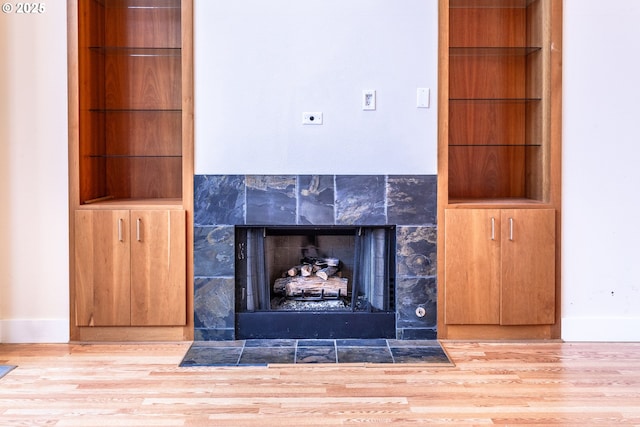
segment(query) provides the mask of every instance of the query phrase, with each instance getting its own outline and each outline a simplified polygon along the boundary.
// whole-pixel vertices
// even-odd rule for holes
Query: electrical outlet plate
[[[367,89],[369,90],[363,90],[362,103],[362,109],[368,111],[377,109],[376,108],[376,91],[371,89]]]
[[[429,108],[430,106],[430,89],[428,88],[418,88],[417,91],[417,107],[420,108]]]
[[[303,112],[302,124],[307,125],[322,125],[323,123],[323,113],[321,112]]]

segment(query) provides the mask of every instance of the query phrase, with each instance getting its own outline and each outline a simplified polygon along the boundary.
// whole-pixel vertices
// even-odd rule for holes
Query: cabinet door
[[[75,291],[76,317],[75,321],[77,326],[126,326],[130,324],[130,269],[129,212],[125,210],[83,210],[75,212]]]
[[[186,219],[184,210],[136,210],[131,212],[131,264],[131,325],[138,326],[185,325],[186,319]]]
[[[500,211],[487,209],[445,209],[445,323],[450,324],[498,324],[500,320]]]
[[[555,319],[555,211],[551,209],[513,209],[502,211],[502,278],[501,325],[520,325],[553,324]]]

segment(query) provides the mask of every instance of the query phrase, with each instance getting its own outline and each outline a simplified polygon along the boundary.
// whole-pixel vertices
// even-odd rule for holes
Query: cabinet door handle
[[[141,218],[137,218],[136,225],[136,237],[138,242],[142,241],[141,240]]]
[[[509,240],[512,241],[514,240],[514,222],[513,218],[509,218],[509,223],[510,231]]]
[[[492,241],[495,240],[495,219],[493,216],[491,219],[491,239]]]
[[[123,220],[124,219],[120,218],[118,220],[118,231],[117,229],[118,235],[118,239],[121,243],[123,240],[123,235],[122,230]]]

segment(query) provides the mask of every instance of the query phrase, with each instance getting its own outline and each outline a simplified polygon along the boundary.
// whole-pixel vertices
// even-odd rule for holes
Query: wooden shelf
[[[519,198],[545,200],[548,193],[545,164],[547,146],[544,128],[546,110],[544,59],[548,52],[543,48],[541,3],[545,0],[523,1],[495,0],[491,1],[451,0],[449,4],[448,77],[448,179],[447,194],[450,199]]]
[[[450,0],[449,5],[450,8],[498,8],[507,8],[511,9],[516,8],[525,8],[532,4],[535,0]]]
[[[107,196],[88,201],[77,209],[120,209],[125,208],[130,209],[153,208],[164,208],[168,209],[177,208],[182,208],[182,199],[176,198],[168,198],[162,199],[158,198],[148,199],[116,199],[111,196]]]
[[[121,200],[136,198],[182,198],[185,166],[183,135],[184,129],[183,54],[182,19],[181,1],[177,0],[79,0],[78,45],[79,77],[79,118],[80,134],[78,148],[80,204],[109,195]]]
[[[489,198],[467,199],[450,199],[447,207],[451,209],[452,208],[525,208],[550,208],[549,204],[537,200],[524,198],[517,198],[499,198],[493,199]]]
[[[140,47],[118,46],[90,46],[88,49],[93,52],[99,53],[105,55],[118,55],[138,57],[139,56],[146,57],[144,56],[161,57],[167,56],[172,57],[180,57],[182,53],[181,48],[161,47]]]
[[[472,47],[465,46],[463,47],[454,47],[452,46],[449,53],[450,57],[456,57],[460,56],[465,57],[475,57],[508,56],[525,57],[531,54],[541,51],[542,47],[480,47],[482,46]]]

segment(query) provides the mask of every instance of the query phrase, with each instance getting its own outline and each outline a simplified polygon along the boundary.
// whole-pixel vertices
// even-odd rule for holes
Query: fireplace
[[[395,338],[395,231],[393,226],[238,226],[236,230],[235,293],[236,305],[236,339],[256,338]]]
[[[342,333],[352,336],[406,339],[436,339],[437,289],[436,241],[437,237],[436,214],[436,175],[196,175],[194,179],[194,340],[232,340],[250,336],[267,336],[272,338],[332,336]],[[305,248],[314,251],[318,258],[338,258],[342,277],[347,279],[346,294],[304,292],[297,291],[288,299],[272,293],[275,278],[300,263]],[[368,264],[360,259],[365,253],[384,260],[375,264]],[[384,254],[366,249],[382,242],[385,249]],[[261,245],[272,255],[256,255],[255,249]],[[253,258],[254,270],[247,269],[248,255]],[[366,282],[364,271],[378,280]],[[323,325],[314,329],[301,326],[307,324]],[[247,277],[252,277],[251,288],[247,286]]]

